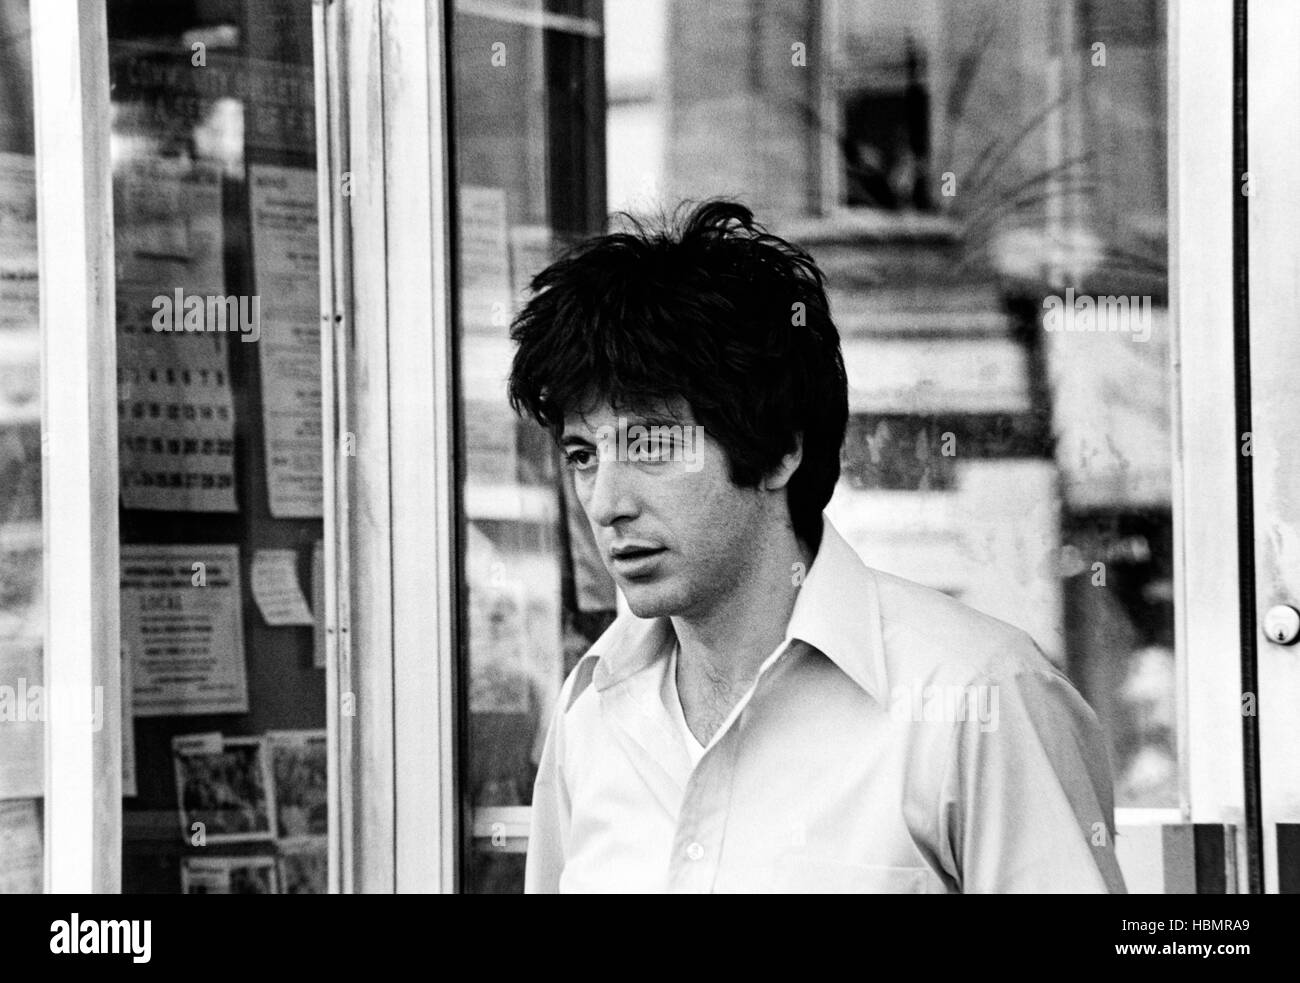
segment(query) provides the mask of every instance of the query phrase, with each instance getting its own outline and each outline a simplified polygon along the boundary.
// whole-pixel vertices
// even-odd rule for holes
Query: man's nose
[[[590,487],[589,495],[585,504],[590,520],[601,527],[610,527],[620,520],[635,517],[637,509],[633,486],[633,475],[626,462],[612,459],[600,461]]]

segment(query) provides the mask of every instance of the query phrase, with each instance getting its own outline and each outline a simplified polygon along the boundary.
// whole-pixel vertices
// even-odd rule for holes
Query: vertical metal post
[[[400,892],[450,892],[456,888],[456,860],[460,837],[455,782],[456,709],[457,511],[455,476],[455,391],[453,383],[452,163],[450,149],[446,11],[441,0],[413,3],[391,0],[382,6],[384,190],[388,224],[387,288],[392,475],[390,481],[392,539],[396,821],[396,890]]]
[[[1243,762],[1247,883],[1250,894],[1265,890],[1261,809],[1259,715],[1264,710],[1259,684],[1255,606],[1254,491],[1251,455],[1240,454],[1236,456],[1237,532],[1241,692],[1255,695],[1255,712],[1242,715]],[[1235,406],[1234,421],[1235,435],[1252,434],[1250,334],[1249,197],[1241,193],[1241,178],[1248,171],[1247,64],[1247,0],[1234,0],[1233,25],[1233,171],[1224,190],[1233,195],[1233,351]]]
[[[313,0],[313,42],[315,77],[320,276],[323,486],[324,490],[325,628],[329,811],[328,860],[330,893],[352,892],[352,834],[353,830],[351,748],[353,719],[342,696],[351,691],[347,593],[339,587],[348,583],[347,481],[345,467],[340,470],[338,456],[343,449],[340,437],[347,414],[347,397],[345,347],[340,345],[347,294],[347,210],[340,205],[344,178],[340,168],[343,138],[346,133],[346,104],[340,99],[339,7],[335,0]]]
[[[118,593],[119,547],[114,278],[109,123],[110,116],[106,12],[103,0],[42,0],[31,4],[37,178],[40,308],[42,346],[46,627],[45,662],[46,708],[45,882],[48,893],[119,892],[121,879],[121,677]],[[90,712],[98,692],[103,715],[96,730]]]
[[[331,890],[346,892],[454,891],[460,830],[455,789],[457,560],[451,239],[452,183],[446,69],[446,13],[440,0],[316,0],[318,163],[320,173],[326,514],[332,787]]]
[[[1173,501],[1180,783],[1184,819],[1196,823],[1226,823],[1244,829],[1237,542],[1224,531],[1237,529],[1236,462],[1241,453],[1240,435],[1225,423],[1234,417],[1233,360],[1233,266],[1230,251],[1210,244],[1231,242],[1234,204],[1225,182],[1232,170],[1232,0],[1169,4],[1169,137],[1168,141],[1170,280],[1174,393]],[[1245,855],[1244,839],[1236,854]]]

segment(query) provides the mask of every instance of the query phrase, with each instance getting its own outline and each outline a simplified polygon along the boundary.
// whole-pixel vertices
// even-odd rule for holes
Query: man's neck
[[[673,617],[673,624],[680,647],[677,684],[689,726],[703,742],[707,741],[756,676],[761,665],[785,636],[802,578],[797,563],[806,571],[812,565],[813,551],[785,525],[779,533],[757,543],[752,566],[726,599],[700,618]]]

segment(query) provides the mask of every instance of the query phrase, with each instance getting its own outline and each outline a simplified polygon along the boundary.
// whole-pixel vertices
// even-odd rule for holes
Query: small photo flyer
[[[273,811],[270,774],[265,741],[259,737],[223,737],[219,732],[173,737],[173,752],[182,835],[192,845],[207,845],[272,839],[271,819]]]
[[[279,863],[281,894],[328,894],[328,862],[326,841],[322,838],[298,842],[282,845]]]
[[[328,833],[327,756],[326,734],[324,730],[270,731],[266,736],[272,774],[276,821],[276,838],[283,840],[323,836]]]
[[[276,858],[268,856],[215,856],[211,857],[184,857],[182,863],[182,894],[279,894]]]

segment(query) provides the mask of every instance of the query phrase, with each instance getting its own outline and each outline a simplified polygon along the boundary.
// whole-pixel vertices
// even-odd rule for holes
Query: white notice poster
[[[31,155],[0,152],[0,335],[7,332],[34,333],[39,329],[37,236],[34,159]]]
[[[0,444],[0,475],[13,466],[6,459],[22,461],[28,457],[16,428],[23,426],[39,431],[41,391],[37,237],[34,164],[32,156],[0,152],[0,431],[10,429],[6,447]],[[24,469],[20,462],[17,474],[21,476]]]
[[[0,800],[43,796],[44,792],[44,732],[45,712],[42,645],[40,637],[0,638]]]
[[[135,717],[248,712],[248,696],[243,644],[239,548],[235,545],[125,546],[121,548],[121,610],[123,654],[132,660]]]
[[[484,333],[505,338],[513,306],[506,194],[504,188],[463,186],[458,191],[459,217],[461,320],[467,333]]]
[[[262,322],[259,354],[270,515],[276,518],[315,518],[323,516],[319,271],[316,176],[314,170],[255,164],[249,168],[255,284],[261,304]]]
[[[43,889],[43,865],[42,832],[36,800],[24,799],[0,801],[0,894],[40,894]]]
[[[254,554],[251,572],[253,597],[266,623],[272,626],[311,626],[312,615],[299,582],[297,569],[298,557],[294,549],[257,549]]]
[[[313,544],[311,574],[313,625],[313,667],[323,668],[327,665],[326,647],[325,570],[324,542],[318,540]]]
[[[464,369],[466,466],[476,483],[510,485],[518,481],[517,442],[518,423],[506,400],[506,387],[513,347],[509,339],[509,325],[516,303],[512,294],[507,192],[501,187],[463,186],[458,190],[460,265],[460,317],[462,328],[462,364]]]
[[[234,408],[228,369],[228,337],[251,338],[254,332],[239,333],[239,322],[230,323],[229,313],[252,312],[247,299],[223,296],[221,171],[216,166],[175,159],[138,159],[114,169],[115,227],[121,501],[127,509],[216,512],[237,512],[234,487]]]

